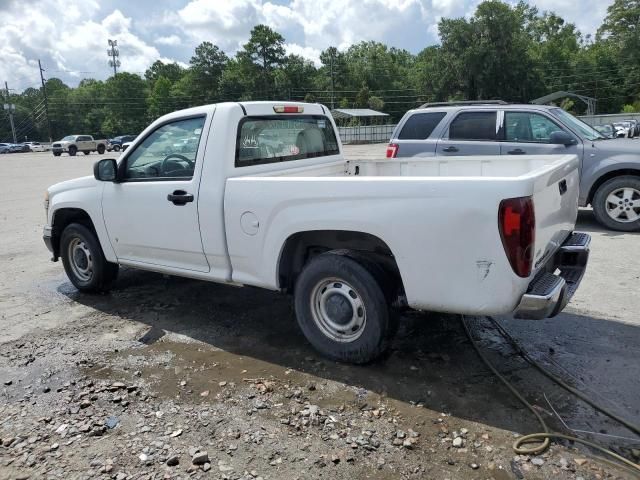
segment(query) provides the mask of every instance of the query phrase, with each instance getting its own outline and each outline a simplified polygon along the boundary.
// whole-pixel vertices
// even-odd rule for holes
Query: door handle
[[[459,149],[453,146],[448,146],[450,147],[443,148],[443,152],[447,152],[448,153],[453,152],[457,152],[458,150]]]
[[[519,148],[516,148],[516,149],[508,151],[507,153],[513,155],[519,155],[526,154],[526,151],[523,150]]]
[[[167,195],[167,200],[171,202],[175,205],[185,205],[186,203],[193,202],[194,198],[193,194],[190,194],[183,190],[176,190],[172,193]]]

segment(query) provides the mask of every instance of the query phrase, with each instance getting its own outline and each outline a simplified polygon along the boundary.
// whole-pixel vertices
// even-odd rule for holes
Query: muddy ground
[[[96,156],[55,158],[45,153],[0,156],[0,363],[0,478],[136,478],[391,479],[402,478],[465,479],[566,479],[635,478],[633,474],[603,460],[587,449],[567,442],[556,443],[542,456],[516,456],[510,446],[518,435],[541,430],[532,416],[490,373],[473,350],[456,316],[406,312],[388,357],[372,365],[357,367],[327,361],[310,348],[297,328],[289,297],[253,288],[235,288],[122,268],[113,292],[101,296],[80,295],[67,280],[59,263],[51,263],[41,239],[43,190],[51,183],[89,173]],[[640,275],[640,236],[601,231],[587,209],[580,214],[579,228],[593,233],[593,256],[583,285],[565,313],[552,320],[528,322],[504,318],[497,319],[543,365],[618,414],[640,424],[640,332],[638,282]],[[552,428],[593,440],[638,461],[640,439],[558,387],[521,359],[485,318],[469,318],[469,323],[483,350],[539,410]],[[379,154],[380,146],[350,148],[351,155]]]

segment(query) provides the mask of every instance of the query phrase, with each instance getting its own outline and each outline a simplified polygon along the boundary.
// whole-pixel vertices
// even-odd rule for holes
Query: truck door
[[[523,155],[580,154],[581,144],[565,146],[551,143],[550,138],[552,132],[562,131],[573,135],[550,118],[540,113],[533,112],[505,110],[504,115],[503,130],[504,138],[500,143],[500,155]]]
[[[155,265],[207,273],[210,269],[204,253],[201,239],[198,212],[198,189],[203,160],[206,135],[202,135],[206,121],[206,115],[197,115],[171,120],[160,125],[137,144],[128,149],[118,167],[121,183],[106,183],[103,193],[103,215],[111,243],[119,260],[123,263]],[[182,148],[186,139],[194,139],[191,150]]]
[[[462,111],[455,116],[439,141],[436,148],[436,156],[494,155],[500,155],[500,146],[497,140],[498,124],[496,110],[472,110]]]

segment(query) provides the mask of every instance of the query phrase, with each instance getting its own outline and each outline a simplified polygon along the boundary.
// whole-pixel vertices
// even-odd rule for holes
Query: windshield
[[[552,109],[552,113],[575,131],[585,139],[592,141],[601,139],[605,139],[607,138],[587,124],[560,108]]]
[[[72,136],[66,136],[60,141],[73,141],[75,140],[75,136],[71,135]]]

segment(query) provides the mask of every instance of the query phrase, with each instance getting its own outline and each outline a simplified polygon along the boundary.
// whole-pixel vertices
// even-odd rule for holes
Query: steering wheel
[[[167,165],[170,163],[174,163],[181,166],[180,170],[186,170],[186,168],[174,160],[173,162],[171,161],[175,158],[181,161],[186,162],[189,166],[193,166],[195,162],[180,154],[173,153],[166,156],[162,162],[160,169],[163,174],[165,174],[168,172]]]

